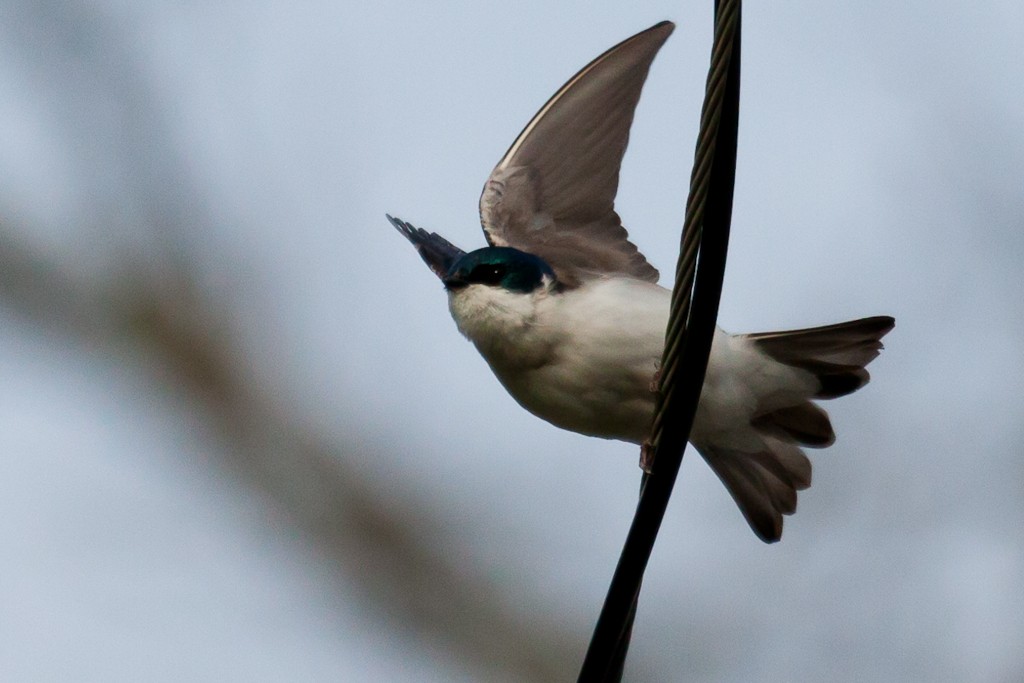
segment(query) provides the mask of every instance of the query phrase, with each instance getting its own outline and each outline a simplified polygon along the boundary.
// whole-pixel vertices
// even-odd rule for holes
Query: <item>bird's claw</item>
[[[655,452],[653,445],[650,441],[645,440],[642,444],[641,447],[639,466],[645,473],[650,474],[654,459]]]
[[[655,371],[650,382],[649,387],[650,392],[655,394],[659,393],[660,389],[661,375],[661,369],[659,366]]]

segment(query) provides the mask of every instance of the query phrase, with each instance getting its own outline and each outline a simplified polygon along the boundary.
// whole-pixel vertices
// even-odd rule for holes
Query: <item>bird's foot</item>
[[[656,394],[660,391],[661,373],[661,369],[659,366],[655,371],[650,382],[649,387],[650,392]]]
[[[650,441],[645,440],[642,444],[639,465],[640,467],[645,473],[649,474],[653,465],[654,457],[655,453],[653,445]]]

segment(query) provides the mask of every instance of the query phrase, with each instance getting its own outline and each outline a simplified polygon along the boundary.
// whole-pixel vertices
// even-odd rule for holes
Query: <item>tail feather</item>
[[[765,441],[766,449],[751,456],[761,467],[771,473],[778,479],[790,485],[796,490],[802,490],[807,488],[811,485],[812,469],[810,461],[803,451],[795,444],[768,437]]]
[[[811,463],[804,453],[795,445],[769,438],[766,440],[766,450],[756,453],[750,453],[718,448],[705,448],[700,452],[730,492],[755,534],[765,542],[775,542],[781,538],[784,515],[794,514],[797,506],[797,491],[809,487],[811,479]]]
[[[829,399],[852,393],[868,382],[870,377],[864,367],[878,356],[883,347],[881,340],[894,326],[894,319],[887,316],[877,316],[826,326],[788,331],[770,332],[746,335],[760,350],[779,362],[809,371],[817,377],[821,386],[815,398]]]
[[[828,414],[815,404],[808,401],[798,405],[781,408],[753,418],[752,424],[763,432],[772,434],[788,441],[794,441],[811,447],[822,448],[831,445],[836,438]]]
[[[770,492],[770,482],[779,483],[777,479],[764,477],[763,470],[750,462],[743,461],[745,454],[723,451],[708,450],[703,453],[707,461],[732,495],[751,528],[759,538],[766,542],[774,542],[782,536],[782,510],[791,507],[779,504],[779,495],[773,496]],[[792,507],[795,510],[795,501]]]
[[[753,416],[751,423],[761,440],[761,447],[740,450],[708,444],[700,448],[702,455],[726,486],[753,530],[765,542],[775,542],[781,537],[784,515],[794,514],[797,503],[797,492],[811,485],[811,463],[799,446],[826,447],[834,442],[835,436],[827,413],[808,399],[829,399],[851,393],[867,383],[870,377],[864,367],[878,356],[882,347],[881,338],[894,327],[894,318],[880,316],[816,328],[745,335],[761,351],[776,361],[811,373],[820,382],[818,391],[789,405],[776,405]]]

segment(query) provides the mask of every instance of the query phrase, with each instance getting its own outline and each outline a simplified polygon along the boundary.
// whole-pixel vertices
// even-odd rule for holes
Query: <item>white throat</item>
[[[542,286],[529,293],[513,292],[501,287],[473,284],[462,289],[449,291],[449,309],[461,333],[474,343],[480,352],[496,371],[539,366],[545,363],[550,357],[554,340],[550,338],[551,330],[543,323],[552,303],[550,286]]]

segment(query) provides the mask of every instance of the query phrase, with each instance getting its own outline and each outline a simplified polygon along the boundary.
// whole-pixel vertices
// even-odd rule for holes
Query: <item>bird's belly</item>
[[[655,403],[655,394],[651,387],[661,356],[661,341],[647,342],[637,339],[629,346],[615,348],[608,344],[599,349],[569,348],[551,362],[539,367],[506,372],[494,367],[497,377],[517,402],[530,412],[559,427],[587,435],[640,443],[647,437]]]
[[[499,364],[492,364],[495,374],[516,401],[528,411],[559,427],[587,435],[640,443],[648,438],[656,399],[653,385],[663,350],[661,336],[654,334],[632,334],[624,338],[619,327],[619,334],[601,337],[602,343],[589,345],[585,342],[567,345],[554,360],[538,367],[503,370]],[[718,329],[690,438],[699,447],[704,443],[722,440],[723,434],[739,439],[749,432],[749,419],[756,401],[737,370],[729,336]]]
[[[652,375],[627,387],[615,381],[604,383],[583,383],[574,381],[569,372],[561,368],[549,366],[544,368],[521,374],[506,381],[499,375],[508,391],[525,409],[558,427],[587,435],[639,443],[646,437],[654,407],[654,396],[649,387]]]
[[[575,290],[528,299],[486,292],[490,297],[474,312],[463,294],[451,309],[462,332],[473,341],[503,385],[518,403],[537,416],[561,428],[588,435],[641,443],[648,437],[656,396],[650,388],[662,357],[670,294],[661,287],[639,280],[610,278],[597,280]]]

